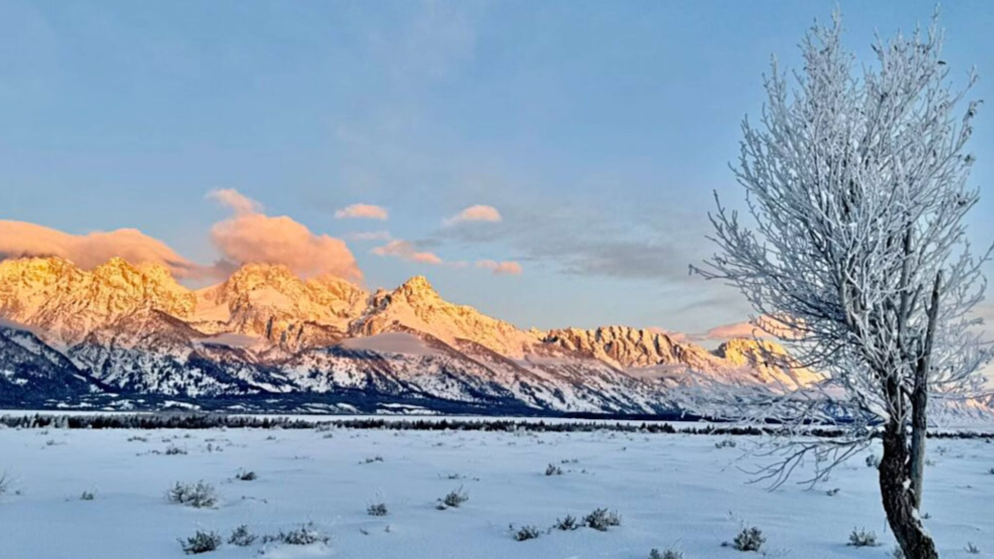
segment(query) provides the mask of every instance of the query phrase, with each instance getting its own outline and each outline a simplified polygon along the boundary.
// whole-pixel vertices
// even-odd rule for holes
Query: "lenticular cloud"
[[[136,229],[122,229],[106,232],[92,232],[81,236],[26,222],[0,220],[0,259],[33,256],[55,256],[67,259],[84,269],[92,269],[117,256],[134,264],[151,263],[165,265],[176,278],[198,278],[207,274],[206,269],[185,259],[163,242],[148,236]]]

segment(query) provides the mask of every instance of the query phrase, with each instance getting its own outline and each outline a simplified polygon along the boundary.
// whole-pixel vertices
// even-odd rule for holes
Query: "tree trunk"
[[[936,276],[931,297],[931,302],[927,315],[928,321],[923,351],[916,364],[912,401],[912,441],[910,463],[911,488],[914,496],[914,507],[920,510],[922,501],[927,422],[926,418],[928,389],[928,375],[930,367],[930,360],[935,332],[942,279],[941,270]]]
[[[939,559],[933,540],[925,531],[914,504],[915,496],[912,490],[908,467],[909,451],[904,426],[892,419],[886,426],[883,436],[883,455],[879,469],[879,481],[883,503],[889,524],[903,552],[906,559]]]

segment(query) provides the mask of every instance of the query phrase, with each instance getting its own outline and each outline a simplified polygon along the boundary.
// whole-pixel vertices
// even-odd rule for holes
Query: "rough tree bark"
[[[915,496],[911,488],[911,481],[908,468],[909,452],[904,424],[892,420],[887,424],[883,436],[883,455],[879,469],[879,484],[883,503],[889,524],[904,553],[906,559],[939,559],[933,540],[925,531],[915,505]],[[895,386],[895,397],[900,397]]]

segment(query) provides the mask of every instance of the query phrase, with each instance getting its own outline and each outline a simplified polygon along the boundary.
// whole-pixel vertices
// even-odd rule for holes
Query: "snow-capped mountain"
[[[472,307],[453,304],[443,300],[424,276],[415,276],[393,291],[380,290],[373,296],[367,309],[352,325],[349,332],[355,335],[372,335],[393,330],[399,327],[427,333],[449,344],[454,344],[459,340],[470,341],[505,356],[519,358],[526,354],[532,346],[540,341],[536,336],[525,332],[506,322],[482,314]]]
[[[157,310],[182,320],[190,320],[196,307],[196,295],[176,282],[165,267],[157,265],[132,266],[120,258],[115,258],[91,271],[83,271],[60,257],[7,260],[0,262],[0,316],[14,322],[42,330],[47,341],[60,346],[73,346],[93,331],[143,309]]]
[[[151,395],[192,400],[258,398],[268,401],[299,397],[314,401],[344,401],[356,398],[431,408],[459,406],[484,411],[512,411],[652,414],[675,409],[667,393],[692,370],[732,384],[797,386],[810,380],[809,373],[786,372],[776,356],[784,353],[772,345],[761,349],[754,340],[735,340],[713,352],[657,332],[617,326],[586,330],[525,331],[469,307],[448,302],[422,277],[414,277],[399,287],[370,294],[358,286],[330,277],[302,280],[282,266],[249,263],[220,284],[194,291],[177,283],[162,266],[133,266],[118,258],[87,272],[60,258],[25,258],[0,262],[0,317],[38,333],[32,339],[67,377],[81,380],[72,390],[91,391],[102,387],[130,395]],[[24,344],[3,343],[11,348],[0,357],[0,368],[24,360]]]

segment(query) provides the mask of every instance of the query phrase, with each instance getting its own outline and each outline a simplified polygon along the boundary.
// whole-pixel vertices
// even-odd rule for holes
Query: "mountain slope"
[[[65,357],[52,349],[36,336],[27,330],[0,324],[0,405],[21,405],[42,403],[48,401],[64,402],[103,391],[103,386],[77,367]]]

